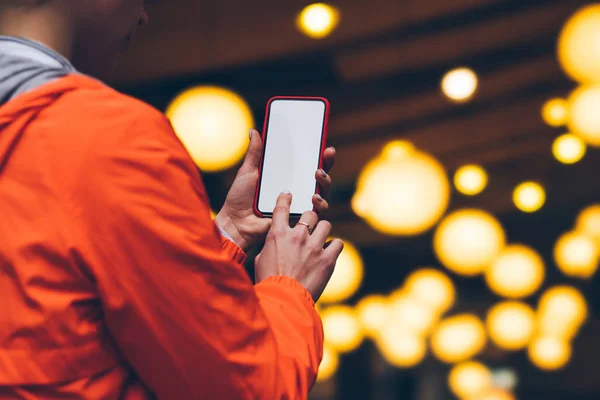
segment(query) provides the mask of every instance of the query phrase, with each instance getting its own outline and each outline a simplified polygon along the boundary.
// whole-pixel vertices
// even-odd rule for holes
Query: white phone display
[[[255,211],[259,216],[271,217],[278,197],[281,192],[291,192],[293,196],[290,212],[291,216],[298,216],[305,212],[313,209],[312,198],[318,190],[315,174],[318,168],[322,167],[322,154],[326,140],[327,120],[329,112],[329,105],[326,99],[319,98],[275,97],[268,102],[263,135],[264,151],[255,204]]]

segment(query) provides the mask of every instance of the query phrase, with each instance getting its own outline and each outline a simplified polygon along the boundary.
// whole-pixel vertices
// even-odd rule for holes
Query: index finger
[[[335,161],[336,151],[334,147],[329,147],[324,150],[323,155],[323,168],[327,173],[331,170],[333,166]]]
[[[289,222],[290,208],[292,200],[292,194],[288,192],[289,193],[281,193],[278,198],[273,213],[273,227],[280,229],[285,227],[289,228]]]

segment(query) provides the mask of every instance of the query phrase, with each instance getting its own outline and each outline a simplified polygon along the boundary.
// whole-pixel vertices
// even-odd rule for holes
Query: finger
[[[296,225],[295,229],[301,229],[306,231],[307,233],[312,233],[318,222],[318,216],[315,212],[311,211],[304,212],[300,219]],[[309,231],[305,225],[302,225],[307,224],[310,228],[310,232]],[[299,224],[302,222],[303,224]]]
[[[323,155],[323,169],[328,172],[332,169],[333,166],[335,161],[336,151],[334,147],[329,147],[324,150]]]
[[[320,214],[326,212],[329,208],[329,204],[321,195],[317,194],[315,194],[314,196],[313,194],[312,202],[316,212]]]
[[[250,141],[244,161],[243,166],[245,168],[258,168],[262,155],[263,149],[263,145],[262,140],[259,133],[255,129],[251,129],[249,134],[250,136]]]
[[[331,233],[332,227],[331,223],[322,219],[317,225],[312,235],[312,240],[318,241],[321,247],[325,247],[326,243],[325,243]]]
[[[290,207],[292,200],[292,196],[290,192],[286,193],[281,193],[278,198],[273,213],[272,229],[284,230],[285,228],[289,228],[289,221]]]
[[[338,258],[344,247],[344,244],[342,240],[338,239],[334,239],[327,247],[324,251],[325,256],[334,263],[336,262]]]
[[[320,191],[326,195],[329,191],[330,190],[332,181],[330,175],[326,173],[324,169],[320,169],[316,171],[315,177],[322,190]]]

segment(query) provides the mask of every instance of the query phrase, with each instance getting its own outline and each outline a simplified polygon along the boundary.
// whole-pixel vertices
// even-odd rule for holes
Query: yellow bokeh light
[[[568,340],[572,339],[587,318],[588,311],[587,304],[583,295],[575,288],[568,286],[556,286],[545,291],[541,297],[539,302],[538,309],[539,329],[541,333],[547,336],[553,336]]]
[[[441,271],[430,268],[424,268],[411,273],[408,277],[405,283],[405,287],[407,294],[421,304],[425,305],[437,315],[441,315],[450,309],[454,303],[456,295],[456,289],[451,279]]]
[[[427,348],[425,340],[423,337],[410,333],[397,323],[391,322],[385,326],[376,339],[376,343],[383,357],[391,364],[400,368],[409,368],[417,365],[423,360],[427,352]]]
[[[600,107],[600,85],[595,86],[581,86],[572,93],[569,98],[570,110],[568,126],[571,132],[578,136],[591,146],[600,147],[600,113],[597,112]]]
[[[545,265],[541,256],[533,249],[524,245],[514,244],[506,247],[485,272],[485,279],[488,286],[493,292],[501,296],[514,299],[526,297],[532,294],[539,289],[543,282],[545,275]]]
[[[528,348],[528,355],[531,362],[540,369],[550,371],[557,370],[565,366],[569,361],[571,357],[571,347],[569,342],[556,337],[546,336],[534,339]]]
[[[454,175],[454,184],[456,188],[460,193],[471,196],[481,193],[485,188],[488,181],[488,177],[486,172],[480,165],[466,165],[459,168]]]
[[[584,156],[587,150],[587,146],[583,140],[577,136],[569,133],[557,137],[553,143],[552,151],[555,158],[562,163],[567,164],[573,164],[581,160]]]
[[[455,365],[451,370],[448,377],[448,384],[452,392],[456,397],[461,399],[468,398],[475,398],[484,394],[490,390],[493,384],[491,371],[486,366],[479,362],[473,361],[469,361]]]
[[[478,78],[475,72],[471,69],[462,67],[452,70],[445,74],[442,80],[441,85],[443,93],[451,100],[457,102],[466,102],[473,96],[477,89],[478,83]]]
[[[434,237],[434,250],[441,263],[449,269],[459,274],[467,276],[474,276],[483,272],[501,252],[506,243],[505,233],[500,223],[491,215],[485,211],[474,209],[463,209],[452,213],[443,220],[436,230]]]
[[[477,316],[469,314],[462,314],[445,319],[440,322],[431,335],[431,345],[433,354],[440,360],[448,364],[456,363],[468,360],[478,355],[484,348],[486,344],[486,335],[485,328],[481,320]]]
[[[594,204],[583,209],[578,215],[576,222],[576,231],[581,232],[593,239],[599,249],[600,249],[600,204]]]
[[[343,250],[337,260],[333,274],[319,300],[324,303],[340,302],[345,300],[356,293],[362,282],[364,274],[364,268],[362,259],[357,249],[350,243],[345,241]]]
[[[409,148],[404,144],[392,141],[392,146],[385,146],[383,153],[367,164],[361,173],[352,203],[354,211],[376,230],[388,235],[415,235],[425,232],[435,224],[447,209],[450,195],[449,182],[443,167],[436,159],[429,155]]]
[[[546,194],[544,188],[539,183],[533,182],[523,182],[516,187],[513,193],[513,201],[518,209],[524,212],[531,213],[537,211],[542,208],[546,200]]]
[[[465,400],[516,400],[515,396],[510,392],[497,389],[492,389],[487,392],[477,396],[469,397],[465,398]]]
[[[401,327],[412,334],[419,335],[424,335],[429,333],[437,321],[437,315],[432,309],[410,297],[406,291],[399,295],[390,296],[390,302],[389,307],[390,317]]]
[[[337,371],[339,364],[339,357],[336,351],[329,345],[325,344],[323,348],[323,357],[318,371],[317,378],[317,382],[323,382],[329,380]]]
[[[371,295],[360,300],[356,307],[359,322],[364,333],[368,336],[373,337],[379,333],[387,322],[388,320],[388,301],[383,295]]]
[[[321,313],[322,320],[325,338],[325,342],[332,346],[333,349],[341,353],[346,353],[354,350],[363,342],[363,335],[356,313],[351,307],[339,305],[328,308]]]
[[[299,29],[306,35],[314,39],[322,39],[330,35],[339,23],[340,17],[340,13],[338,9],[326,3],[314,3],[304,8],[298,16],[296,22]]]
[[[600,53],[598,50],[600,47],[600,5],[596,3],[582,8],[569,18],[562,30],[559,37],[558,44],[558,58],[561,65],[565,72],[573,79],[581,83],[600,82]]]
[[[352,197],[351,202],[351,207],[354,213],[358,216],[362,218],[367,218],[369,214],[370,210],[370,206],[367,201],[369,200],[364,196],[357,194]]]
[[[381,153],[382,159],[391,161],[400,159],[410,157],[415,154],[417,150],[415,146],[411,142],[404,140],[395,140],[386,144],[383,149]]]
[[[241,160],[245,153],[249,142],[248,132],[254,125],[252,113],[247,103],[237,94],[224,88],[207,86],[192,88],[178,95],[167,108],[166,114],[178,136],[199,168],[204,171],[211,172],[224,170],[233,166]]]
[[[600,254],[597,246],[592,238],[583,233],[576,231],[572,231],[561,236],[557,241],[554,247],[554,258],[557,265],[561,272],[567,276],[585,279],[591,278],[597,270]]]
[[[549,125],[553,127],[558,127],[566,125],[568,118],[569,108],[568,101],[564,99],[560,98],[554,98],[549,100],[543,105],[542,110],[542,117],[545,122]]]
[[[575,338],[581,327],[581,323],[573,320],[558,321],[549,313],[538,313],[536,325],[539,335],[546,336],[556,337],[562,340],[570,341]]]
[[[486,323],[490,338],[499,348],[512,351],[524,349],[530,342],[533,336],[535,329],[535,311],[529,306],[520,302],[504,302],[496,305],[490,309],[487,316]]]

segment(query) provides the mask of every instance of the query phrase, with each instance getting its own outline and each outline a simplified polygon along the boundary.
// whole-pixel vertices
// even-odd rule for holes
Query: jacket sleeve
[[[79,179],[74,179],[69,198],[77,225],[82,262],[91,272],[98,288],[107,326],[121,352],[147,386],[161,399],[306,399],[315,377],[322,355],[323,330],[309,293],[298,282],[286,277],[274,277],[254,286],[240,264],[244,255],[233,243],[223,238],[210,218],[208,201],[198,171],[168,122],[160,113],[145,111],[134,117],[119,121],[120,133],[108,132],[92,138]]]

